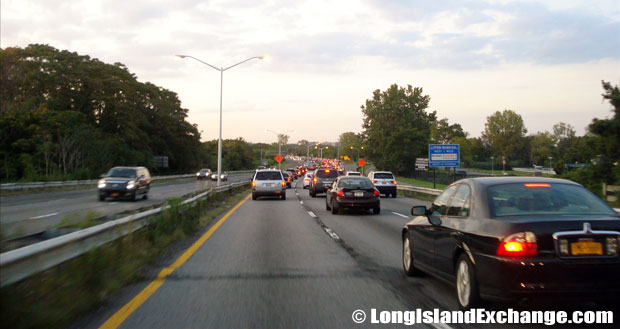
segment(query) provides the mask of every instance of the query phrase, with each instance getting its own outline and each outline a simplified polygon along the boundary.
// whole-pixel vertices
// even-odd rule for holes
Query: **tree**
[[[576,134],[575,128],[571,125],[563,122],[559,122],[553,126],[553,133],[552,137],[554,144],[558,145],[557,144],[568,139],[575,138]]]
[[[342,150],[341,154],[345,154],[349,155],[352,159],[357,156],[357,152],[363,145],[363,140],[361,134],[357,134],[353,132],[346,132],[339,135],[339,143]]]
[[[544,165],[545,161],[550,157],[554,155],[554,140],[552,135],[548,132],[539,132],[531,139],[530,146],[530,160],[532,164],[540,165]]]
[[[460,137],[465,137],[468,135],[463,130],[460,124],[454,124],[450,125],[447,118],[445,118],[435,122],[431,127],[431,142],[437,144],[446,144],[450,142],[453,138]]]
[[[524,147],[524,137],[528,130],[524,126],[522,117],[515,112],[507,109],[502,112],[498,111],[487,117],[487,121],[485,124],[485,129],[482,133],[482,140],[491,150],[493,156],[498,157],[504,156],[514,158],[520,154]]]
[[[363,122],[365,145],[364,151],[369,159],[379,169],[391,170],[396,174],[405,174],[414,171],[415,157],[426,157],[430,133],[430,127],[436,120],[436,112],[426,112],[430,101],[430,96],[424,95],[421,87],[414,88],[409,84],[406,89],[393,83],[386,91],[374,90],[372,99],[367,99],[365,103],[361,108],[364,118]]]

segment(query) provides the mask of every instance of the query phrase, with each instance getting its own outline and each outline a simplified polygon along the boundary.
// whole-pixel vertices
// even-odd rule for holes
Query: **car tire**
[[[328,200],[326,196],[326,201],[325,204],[326,210],[329,210],[327,211],[331,210],[331,206],[330,208],[328,201],[327,200]]]
[[[395,198],[397,197],[397,193],[396,192],[392,194],[392,197]]]
[[[257,196],[253,193],[252,194],[252,200],[257,200]]]
[[[456,294],[458,306],[462,310],[468,310],[478,306],[481,302],[475,270],[474,266],[467,254],[464,253],[460,255],[457,261],[456,270]]]
[[[373,213],[376,214],[380,214],[380,207],[374,207],[373,209]]]
[[[311,190],[309,193],[312,198],[315,198],[316,197],[316,193],[312,192]]]
[[[334,214],[338,214],[339,212],[339,207],[337,201],[336,201],[332,199],[331,209],[331,213]]]
[[[133,192],[131,196],[131,201],[135,202],[138,201],[139,197],[138,196],[138,190],[137,190]]]
[[[281,196],[282,201],[283,200],[286,200],[286,193],[283,193]]]
[[[99,195],[98,198],[99,201],[104,201],[106,198],[106,196],[104,195]]]
[[[148,190],[143,196],[142,198],[143,200],[147,200],[148,198]]]
[[[413,252],[412,243],[406,232],[403,238],[403,248],[402,252],[403,252],[402,258],[403,262],[403,270],[407,276],[415,276],[419,275],[419,272],[414,266]]]

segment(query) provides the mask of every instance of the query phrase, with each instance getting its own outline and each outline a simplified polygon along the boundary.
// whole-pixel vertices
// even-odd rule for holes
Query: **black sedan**
[[[525,303],[529,300],[546,298],[559,300],[576,299],[599,301],[617,301],[620,291],[620,260],[619,256],[620,216],[602,200],[580,185],[567,180],[529,177],[499,177],[489,178],[463,179],[451,185],[435,199],[430,209],[423,206],[414,206],[411,211],[415,218],[404,226],[402,231],[404,271],[411,276],[422,270],[455,284],[458,304],[463,309],[474,307],[484,299],[495,299]]]
[[[326,210],[331,210],[332,214],[337,214],[339,210],[345,208],[372,209],[375,214],[380,214],[380,203],[379,192],[367,177],[345,176],[339,176],[326,193]]]

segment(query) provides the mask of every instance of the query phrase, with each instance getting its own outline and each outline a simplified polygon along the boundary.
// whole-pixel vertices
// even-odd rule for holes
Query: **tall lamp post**
[[[492,176],[494,176],[494,157],[492,156],[490,157],[492,161]]]
[[[550,170],[553,170],[552,165],[552,161],[553,157],[549,156],[551,157],[548,157],[550,165]]]
[[[220,72],[221,81],[220,86],[220,105],[219,128],[218,153],[217,186],[220,186],[221,180],[222,154],[222,109],[223,87],[223,75],[224,71],[228,70],[234,67],[254,59],[268,60],[269,59],[267,55],[259,56],[254,56],[235,64],[225,68],[223,67],[217,67],[192,56],[188,55],[176,55],[177,57],[184,58],[189,58],[193,59],[214,69]]]
[[[290,130],[280,134],[274,131],[270,130],[265,130],[265,132],[270,132],[275,134],[278,138],[278,145],[279,147],[278,154],[282,155],[281,154],[281,145],[279,137],[280,135],[284,135],[290,132],[295,132],[294,130]],[[281,163],[282,162],[278,163],[278,169],[281,170]]]

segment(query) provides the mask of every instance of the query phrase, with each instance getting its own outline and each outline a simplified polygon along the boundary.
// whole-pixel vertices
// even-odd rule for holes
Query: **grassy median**
[[[159,215],[152,218],[149,226],[115,241],[94,249],[83,255],[16,283],[0,289],[0,308],[2,312],[0,319],[0,328],[62,328],[68,326],[78,317],[96,308],[112,295],[124,286],[133,282],[150,279],[146,275],[148,267],[163,254],[170,243],[184,239],[196,239],[201,231],[215,219],[247,195],[249,186],[242,186],[230,191],[219,193],[208,199],[196,202],[194,206],[181,206],[181,199],[169,199],[171,208]]]

